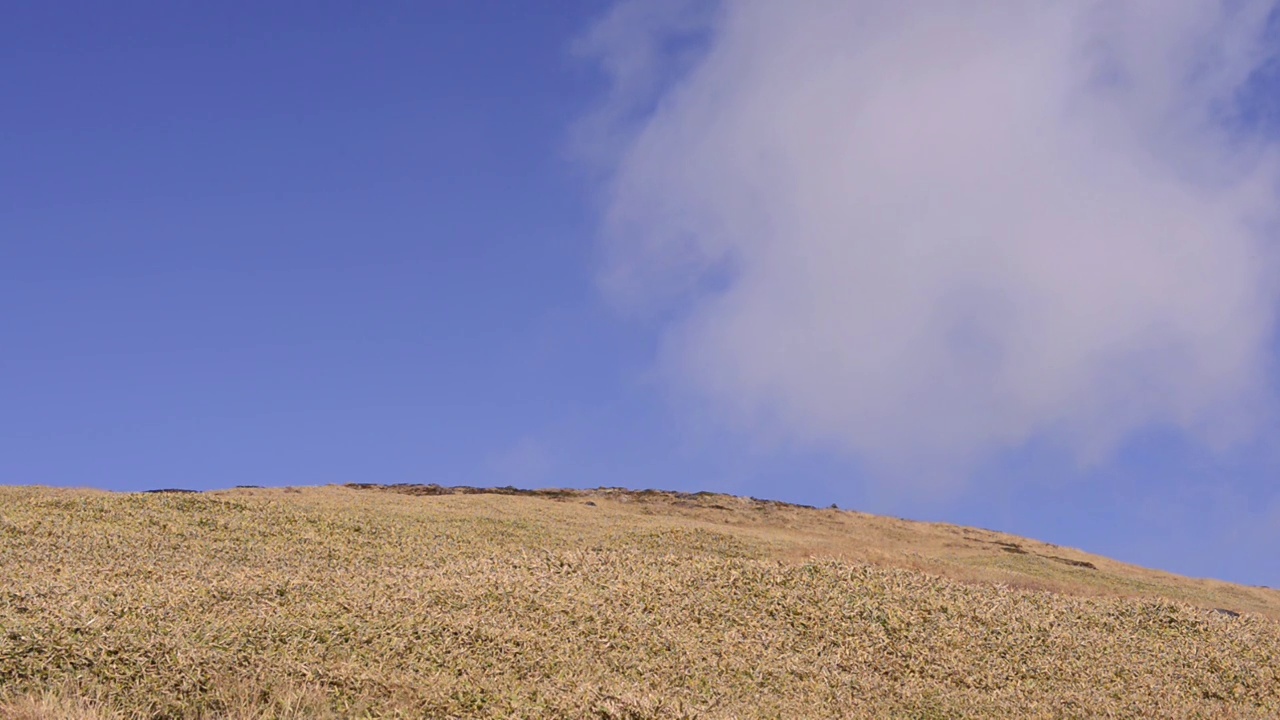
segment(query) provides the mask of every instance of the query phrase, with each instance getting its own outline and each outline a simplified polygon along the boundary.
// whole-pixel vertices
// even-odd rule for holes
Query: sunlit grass
[[[672,717],[1279,717],[1280,713],[1280,599],[1274,591],[1187,580],[997,533],[714,496],[569,494],[556,498],[496,495],[419,495],[343,488],[145,495],[5,487],[0,497],[0,717],[26,720],[140,718],[487,717],[661,718]],[[1235,618],[1210,609],[1218,605],[1244,613]]]

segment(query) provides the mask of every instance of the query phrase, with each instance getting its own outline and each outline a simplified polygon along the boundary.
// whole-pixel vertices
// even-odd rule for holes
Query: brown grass
[[[168,718],[479,717],[667,718],[1280,717],[1280,592],[1181,578],[1011,536],[977,530],[708,495],[606,491],[529,494],[443,494],[426,488],[238,490],[205,494],[132,495],[30,488],[0,488],[0,717],[23,720]]]

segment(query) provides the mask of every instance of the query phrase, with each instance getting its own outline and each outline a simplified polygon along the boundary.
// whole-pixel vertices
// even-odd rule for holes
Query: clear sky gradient
[[[994,528],[1186,574],[1280,587],[1280,435],[1265,418],[1251,436],[1219,446],[1172,423],[1136,421],[1093,462],[1033,426],[993,450],[985,445],[943,489],[874,470],[880,448],[828,433],[825,410],[798,403],[775,418],[785,429],[754,430],[726,420],[719,384],[672,370],[672,348],[683,348],[670,317],[698,316],[696,302],[639,313],[611,289],[609,278],[628,257],[615,244],[638,242],[601,219],[639,199],[601,191],[632,168],[616,158],[605,171],[582,158],[583,127],[609,97],[611,81],[583,42],[613,8],[606,2],[175,3],[126,1],[11,3],[0,21],[0,482],[132,490],[358,482],[586,487],[597,485],[721,491]],[[1238,118],[1268,133],[1280,85],[1263,78]],[[697,115],[679,115],[681,98],[658,94],[631,114],[662,112],[697,142]],[[695,359],[722,359],[751,346],[727,341],[711,346],[686,343]],[[736,384],[774,371],[730,363]],[[1265,370],[1274,382],[1276,345],[1268,341]]]

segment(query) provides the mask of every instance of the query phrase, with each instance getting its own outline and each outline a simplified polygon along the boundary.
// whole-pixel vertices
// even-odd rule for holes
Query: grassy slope
[[[483,494],[420,496],[372,489],[240,490],[198,495],[133,495],[0,487],[0,717],[45,718],[576,717],[621,718],[696,717],[1280,717],[1280,591],[1181,578],[1011,536],[830,510],[803,509],[728,497],[599,491],[556,498]],[[1243,612],[1235,618],[1205,608]]]

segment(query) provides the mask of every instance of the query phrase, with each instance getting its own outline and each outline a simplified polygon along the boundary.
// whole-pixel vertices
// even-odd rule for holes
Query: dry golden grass
[[[434,494],[432,489],[330,489],[240,490],[215,493],[134,495],[28,488],[0,488],[0,717],[22,720],[184,718],[458,717],[687,718],[1280,717],[1280,592],[1186,579],[997,533],[828,510],[803,509],[723,496],[603,491],[554,495]]]

